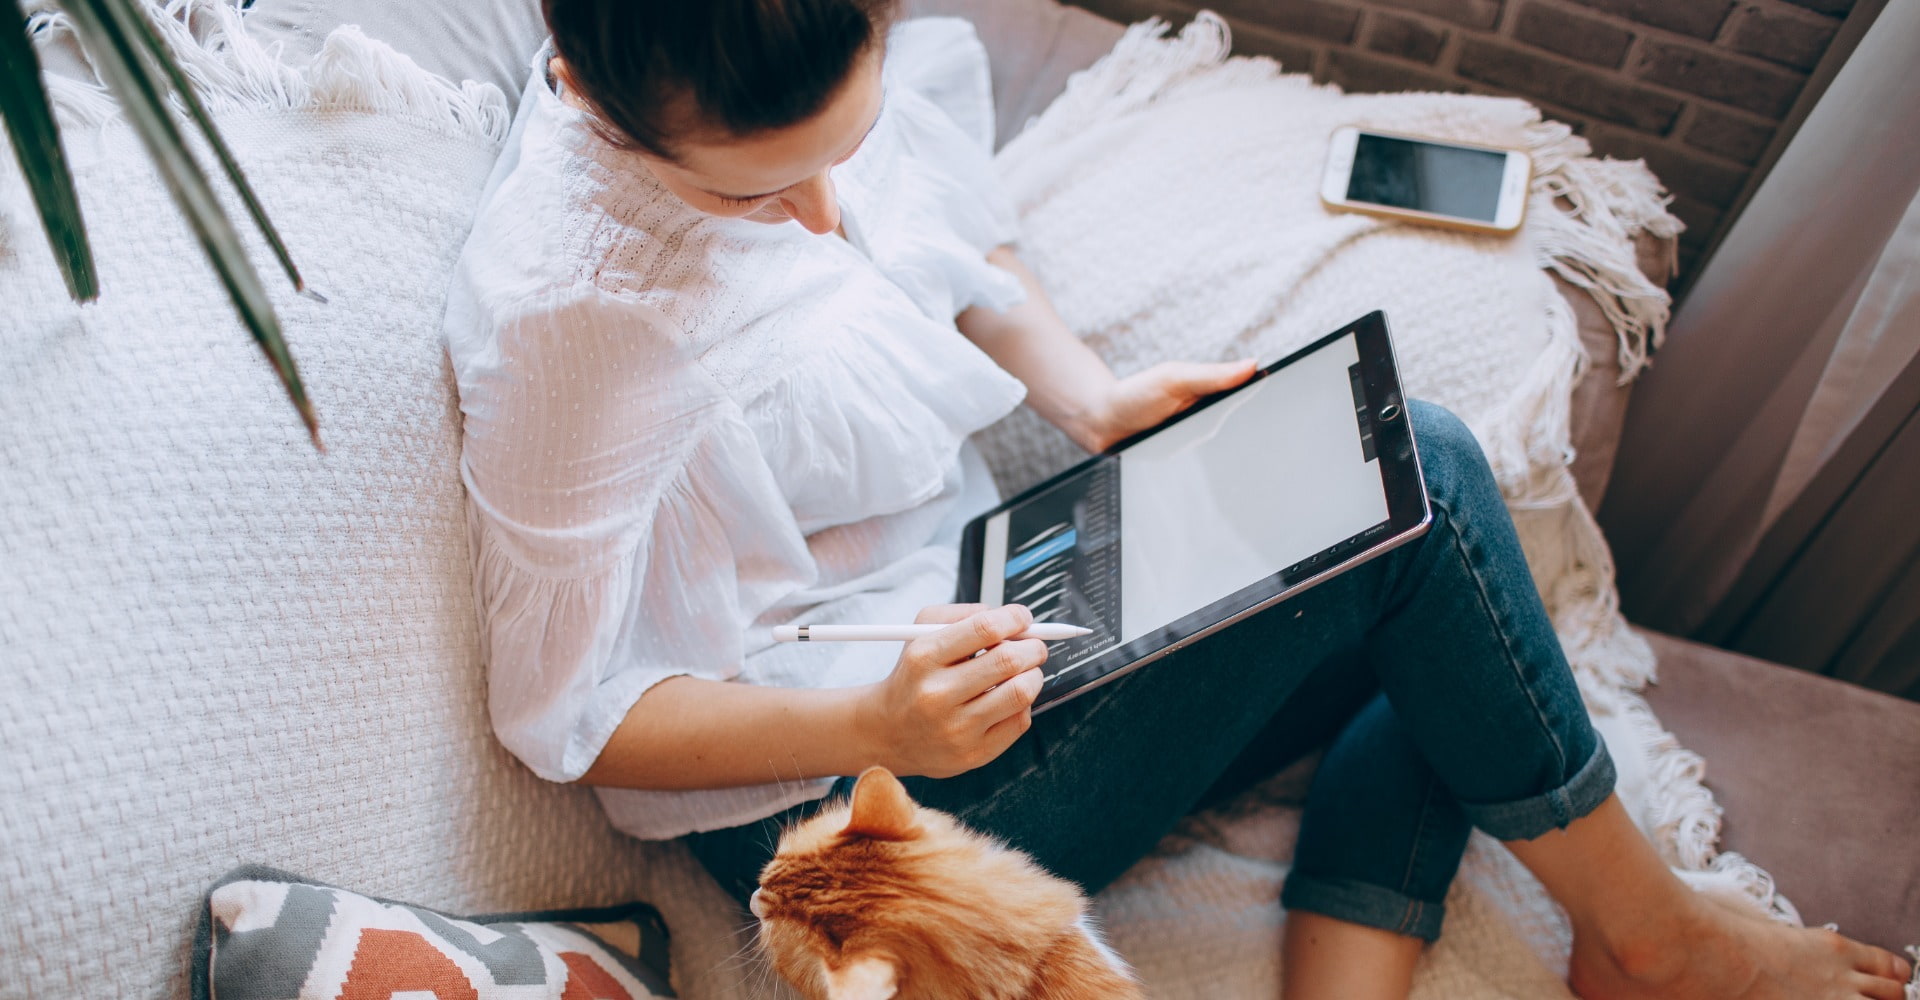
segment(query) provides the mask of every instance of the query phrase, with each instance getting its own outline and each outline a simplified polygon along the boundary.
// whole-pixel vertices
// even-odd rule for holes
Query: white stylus
[[[772,633],[774,640],[784,642],[857,641],[887,641],[904,642],[934,633],[948,626],[937,624],[911,624],[905,625],[790,625],[773,627]],[[1033,624],[1016,638],[1055,641],[1070,639],[1091,634],[1092,629],[1060,623],[1041,622]]]

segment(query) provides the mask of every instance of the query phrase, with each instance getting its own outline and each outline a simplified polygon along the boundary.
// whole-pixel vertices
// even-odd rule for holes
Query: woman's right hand
[[[1031,726],[1031,705],[1043,686],[1041,667],[1047,659],[1046,643],[1036,639],[1010,640],[1033,624],[1032,614],[1020,604],[988,609],[978,605],[945,605],[922,609],[915,622],[950,624],[939,632],[907,643],[892,674],[868,691],[862,725],[881,763],[897,774],[948,777],[979,767],[995,759]]]

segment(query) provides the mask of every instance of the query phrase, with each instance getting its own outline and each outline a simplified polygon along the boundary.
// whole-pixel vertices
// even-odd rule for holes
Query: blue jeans
[[[1471,434],[1452,414],[1429,403],[1409,407],[1435,516],[1425,536],[1043,715],[1006,753],[982,768],[948,779],[906,778],[914,798],[1027,851],[1050,870],[1095,892],[1112,882],[1194,809],[1223,800],[1333,737],[1310,792],[1284,905],[1431,941],[1440,932],[1447,889],[1474,825],[1501,840],[1532,839],[1590,813],[1612,793],[1615,769],[1589,720],[1487,464]],[[728,890],[744,900],[784,826],[818,809],[810,802],[755,824],[690,836],[689,845]]]

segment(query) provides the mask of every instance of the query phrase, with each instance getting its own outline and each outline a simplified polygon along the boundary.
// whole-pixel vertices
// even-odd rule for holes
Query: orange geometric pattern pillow
[[[251,865],[228,874],[208,893],[196,940],[193,991],[196,1000],[521,1000],[647,1000],[674,996],[669,986],[666,930],[656,910],[642,903],[597,910],[456,919],[425,908],[368,897]]]

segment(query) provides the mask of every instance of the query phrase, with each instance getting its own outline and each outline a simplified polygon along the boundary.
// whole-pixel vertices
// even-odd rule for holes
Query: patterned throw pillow
[[[645,1000],[674,996],[668,984],[667,931],[656,910],[642,902],[595,910],[518,914],[458,919],[424,908],[363,896],[264,867],[246,866],[225,875],[208,894],[195,940],[193,1000]]]

